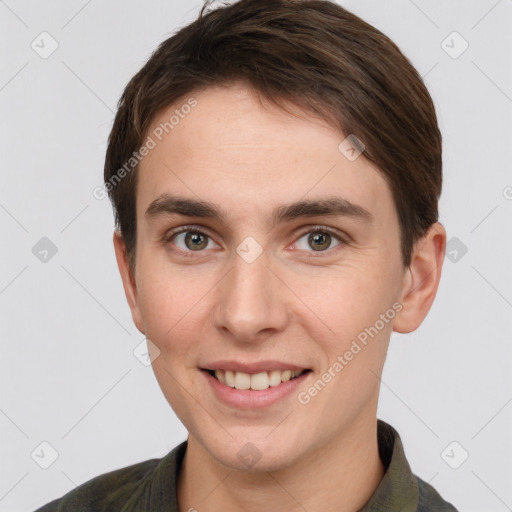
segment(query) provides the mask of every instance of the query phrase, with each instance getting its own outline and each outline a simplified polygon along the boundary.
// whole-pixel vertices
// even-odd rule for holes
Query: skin
[[[440,278],[446,239],[444,227],[437,222],[415,246],[410,267],[402,266],[398,218],[390,190],[380,171],[362,156],[350,162],[337,148],[345,136],[323,121],[294,106],[294,116],[258,98],[246,85],[209,88],[192,95],[199,103],[141,162],[137,194],[137,241],[134,270],[130,271],[121,234],[114,234],[114,244],[125,291],[136,327],[161,351],[152,366],[165,397],[189,432],[188,446],[178,483],[179,510],[222,511],[271,509],[275,510],[354,511],[362,507],[375,491],[384,473],[376,440],[376,416],[380,379],[391,332],[412,332],[422,323],[434,299]],[[307,390],[366,327],[372,326],[396,302],[403,308],[306,406],[300,403],[295,392],[274,405],[259,409],[238,409],[218,401],[200,368],[219,359],[253,362],[274,359],[312,370],[298,390]],[[318,200],[339,196],[369,211],[371,220],[345,215],[302,216],[272,223],[273,208],[300,200]],[[226,217],[222,220],[177,214],[147,215],[147,208],[164,193],[217,204]],[[172,230],[186,225],[207,235],[205,248],[194,250],[185,244],[185,235],[172,236]],[[237,254],[236,247],[249,235],[262,247],[262,254],[250,264]],[[317,225],[335,230],[330,242],[311,247],[307,237]],[[238,459],[237,452],[250,441],[262,456],[249,468]],[[172,105],[155,118],[152,129],[165,121],[178,105]]]

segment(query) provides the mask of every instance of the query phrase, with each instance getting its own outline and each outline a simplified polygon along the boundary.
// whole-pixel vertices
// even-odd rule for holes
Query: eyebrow
[[[321,199],[311,200],[302,200],[276,207],[272,212],[270,219],[271,224],[277,224],[284,221],[291,220],[301,217],[326,215],[327,216],[345,216],[369,222],[373,221],[373,216],[368,210],[341,197],[334,196]],[[146,217],[153,218],[175,214],[191,217],[206,218],[223,222],[229,216],[217,205],[209,202],[167,194],[163,194],[151,202],[145,213]]]

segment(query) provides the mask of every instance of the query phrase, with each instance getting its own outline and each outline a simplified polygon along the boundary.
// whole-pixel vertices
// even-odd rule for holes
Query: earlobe
[[[138,330],[145,335],[142,320],[138,303],[138,298],[135,277],[132,273],[128,260],[125,243],[120,232],[115,230],[113,237],[113,240],[117,263],[120,273],[126,298],[131,311],[133,320]]]
[[[446,240],[446,232],[441,223],[435,223],[429,229],[423,238],[417,241],[414,247],[410,264],[404,275],[401,302],[403,308],[395,319],[393,327],[396,332],[405,333],[414,331],[419,327],[429,312],[437,292],[444,260]]]

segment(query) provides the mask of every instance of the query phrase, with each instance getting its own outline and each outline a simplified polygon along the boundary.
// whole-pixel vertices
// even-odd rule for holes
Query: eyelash
[[[182,233],[192,232],[193,233],[203,235],[207,237],[213,241],[213,237],[202,227],[192,226],[184,226],[172,230],[164,235],[162,242],[165,246],[171,243],[173,238]],[[176,248],[175,251],[187,257],[194,256],[194,251],[183,251],[182,249]],[[199,252],[204,252],[202,251],[196,251]]]
[[[300,232],[295,243],[301,238],[305,235],[309,234],[320,233],[326,233],[339,242],[339,244],[331,248],[327,249],[323,251],[305,251],[309,253],[309,257],[321,257],[321,255],[327,253],[331,253],[336,250],[347,244],[348,244],[348,238],[343,236],[336,230],[327,226],[320,225],[316,225],[311,227],[311,226]]]
[[[311,226],[300,232],[297,236],[295,243],[306,234],[323,233],[327,233],[339,242],[339,244],[332,248],[321,251],[305,251],[311,253],[310,256],[317,257],[324,253],[328,253],[348,243],[347,238],[342,236],[339,232],[327,226],[319,225]],[[203,227],[191,226],[183,226],[165,234],[161,242],[165,245],[171,243],[173,238],[182,233],[192,232],[196,234],[203,235],[214,241],[214,237],[209,234]],[[174,250],[185,257],[195,257],[195,252],[200,253],[205,251],[185,251],[176,247]]]

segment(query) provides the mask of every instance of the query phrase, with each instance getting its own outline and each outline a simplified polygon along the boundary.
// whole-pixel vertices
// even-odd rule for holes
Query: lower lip
[[[265,390],[239,390],[223,384],[205,370],[202,371],[217,397],[226,404],[234,407],[251,409],[268,407],[283,399],[293,393],[304,381],[309,376],[311,372],[307,372],[293,379],[283,382],[279,385],[274,387],[270,387]]]

